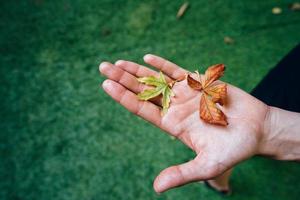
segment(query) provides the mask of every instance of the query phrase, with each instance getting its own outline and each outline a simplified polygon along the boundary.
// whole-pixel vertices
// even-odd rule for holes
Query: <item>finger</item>
[[[196,160],[192,160],[188,162],[180,165],[170,167],[162,171],[155,180],[154,183],[154,190],[158,193],[160,193],[172,188],[182,185],[195,180],[198,178],[197,169],[199,167]]]
[[[225,168],[215,163],[211,164],[211,162],[204,162],[204,160],[199,159],[198,155],[194,160],[189,161],[189,162],[167,168],[161,172],[155,180],[154,183],[154,190],[158,193],[160,193],[175,187],[177,187],[191,182],[211,179],[224,172]]]
[[[100,72],[108,78],[121,84],[134,93],[138,93],[145,89],[143,84],[139,83],[136,78],[136,77],[131,74],[130,74],[123,70],[108,62],[102,62],[99,67]]]
[[[146,101],[140,101],[135,94],[128,90],[124,87],[118,83],[112,80],[107,79],[103,82],[102,86],[106,93],[109,95],[116,101],[126,108],[126,109],[135,114],[150,122],[159,127],[160,127],[161,121],[161,116],[159,107],[150,102]]]
[[[138,82],[136,77],[120,68],[108,62],[102,62],[99,67],[100,72],[108,78],[119,83],[125,87],[129,90],[136,94],[140,93],[141,92],[146,89],[149,89],[149,87],[145,85]],[[150,100],[157,105],[161,105],[161,99],[157,97],[158,98],[154,98]]]
[[[173,63],[165,59],[155,55],[149,54],[148,54],[144,56],[144,61],[148,64],[158,69],[167,75],[171,78],[176,80],[179,79],[183,78],[187,73],[189,71],[187,71]]]
[[[159,73],[153,70],[146,67],[130,61],[120,60],[116,62],[115,65],[121,68],[131,74],[137,77],[155,76],[159,76]],[[165,75],[165,77],[168,82],[171,81],[171,78]]]

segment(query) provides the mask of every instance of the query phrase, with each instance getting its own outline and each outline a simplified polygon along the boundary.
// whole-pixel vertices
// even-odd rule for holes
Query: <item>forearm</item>
[[[265,120],[264,135],[262,139],[259,151],[260,154],[273,157],[274,159],[283,160],[293,160],[300,161],[300,113],[292,112],[269,106],[270,108]]]

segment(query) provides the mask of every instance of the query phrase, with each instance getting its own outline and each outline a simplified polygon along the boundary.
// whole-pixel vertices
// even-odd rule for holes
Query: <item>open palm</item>
[[[158,76],[157,72],[148,68],[132,62],[122,60],[113,64],[105,62],[100,65],[100,72],[109,78],[103,82],[103,88],[110,96],[130,111],[159,127],[171,135],[179,139],[194,151],[196,152],[197,156],[189,162],[167,168],[161,172],[154,182],[154,189],[158,192],[162,192],[171,188],[195,181],[211,179],[221,174],[238,163],[256,154],[258,151],[264,127],[265,118],[268,112],[268,106],[240,89],[228,84],[228,94],[226,106],[220,107],[227,117],[229,125],[225,127],[206,123],[199,118],[199,105],[201,92],[191,89],[185,80],[176,83],[172,89],[175,94],[171,99],[170,107],[167,113],[162,117],[160,113],[160,100],[157,98],[150,102],[138,100],[136,94],[142,91],[147,87],[136,80],[137,77],[152,76],[150,75]],[[148,54],[144,58],[145,62],[160,70],[167,75],[166,79],[178,79],[185,75],[189,72],[166,60],[160,57]]]

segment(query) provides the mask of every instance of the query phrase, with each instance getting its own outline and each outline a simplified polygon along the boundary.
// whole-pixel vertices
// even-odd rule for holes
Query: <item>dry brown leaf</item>
[[[209,88],[205,88],[205,92],[212,97],[212,101],[216,103],[220,103],[218,104],[223,105],[226,103],[227,89],[227,87],[225,83],[219,83],[214,85],[207,87]]]
[[[200,77],[204,77],[201,80],[202,87],[204,88],[211,84],[213,82],[221,77],[224,73],[225,69],[225,65],[223,64],[217,64],[210,67],[205,71],[205,75]]]
[[[235,42],[234,39],[228,36],[225,36],[224,39],[224,43],[227,44],[233,44]]]
[[[186,11],[189,6],[189,4],[190,3],[186,2],[182,4],[178,11],[176,16],[177,18],[178,19],[179,19],[184,15]]]
[[[279,7],[276,7],[272,8],[272,13],[275,15],[281,14],[282,13],[282,9]]]
[[[300,11],[300,2],[295,2],[289,5],[290,10],[295,11]]]
[[[187,81],[189,86],[193,89],[202,91],[200,103],[200,118],[209,123],[214,124],[221,125],[225,126],[228,125],[225,114],[217,107],[216,103],[223,105],[226,103],[227,89],[227,85],[224,83],[214,82],[218,79],[224,74],[225,67],[224,64],[217,64],[212,66],[207,69],[204,75],[199,75],[199,81],[194,79],[189,74],[187,77]]]
[[[226,118],[226,117],[223,112],[219,109],[218,110],[217,106],[208,95],[204,92],[201,97],[200,104],[200,118],[209,123],[214,124],[226,126],[228,124]]]
[[[198,90],[202,90],[202,86],[200,82],[194,79],[189,75],[188,74],[187,79],[188,85],[193,89]]]

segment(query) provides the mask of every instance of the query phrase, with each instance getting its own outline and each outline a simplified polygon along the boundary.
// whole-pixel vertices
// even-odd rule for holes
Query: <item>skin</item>
[[[232,169],[230,169],[228,170],[222,174],[216,177],[213,178],[215,179],[208,180],[209,183],[211,187],[213,187],[215,190],[220,191],[230,191],[231,189],[229,185],[229,181],[232,171]],[[230,195],[230,192],[229,193]]]
[[[114,64],[107,62],[102,62],[99,68],[101,73],[107,77],[102,86],[105,92],[131,112],[139,116],[180,140],[196,153],[196,157],[192,160],[186,163],[169,167],[162,171],[156,178],[153,185],[156,192],[160,193],[172,188],[196,181],[212,179],[219,176],[237,164],[257,154],[272,154],[272,152],[267,148],[266,141],[270,140],[266,136],[266,132],[270,131],[270,107],[237,87],[227,84],[227,91],[228,95],[226,104],[219,108],[226,114],[229,125],[225,127],[206,123],[199,118],[199,105],[201,93],[190,88],[185,80],[176,83],[172,89],[176,96],[171,99],[170,108],[164,116],[161,116],[161,109],[159,97],[149,101],[139,101],[136,95],[147,87],[136,80],[137,77],[151,76],[152,75],[158,76],[157,72],[146,67],[129,61],[120,60]],[[172,80],[180,79],[188,73],[191,73],[171,62],[155,55],[147,54],[144,58],[144,62],[163,72],[166,76],[167,80]],[[274,140],[274,137],[269,136]]]

